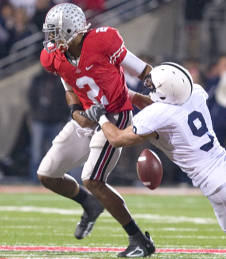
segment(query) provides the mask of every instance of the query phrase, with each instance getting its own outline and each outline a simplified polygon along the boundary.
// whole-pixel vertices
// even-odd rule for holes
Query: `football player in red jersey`
[[[112,147],[97,124],[90,120],[85,116],[91,106],[95,104],[102,104],[110,119],[118,128],[123,129],[130,124],[132,113],[132,106],[131,101],[140,108],[150,102],[149,98],[133,92],[129,92],[125,80],[123,69],[126,69],[129,73],[142,79],[150,72],[151,66],[139,59],[126,49],[122,38],[116,29],[109,27],[104,27],[88,30],[91,24],[87,25],[85,15],[79,7],[73,4],[65,3],[54,6],[47,14],[43,28],[45,35],[44,47],[40,58],[42,66],[48,71],[60,76],[66,92],[66,98],[71,110],[72,120],[68,122],[53,142],[52,146],[40,164],[38,171],[38,176],[42,184],[47,188],[59,194],[72,199],[81,204],[84,210],[81,220],[76,229],[75,235],[79,240],[89,234],[97,218],[104,208],[122,225],[129,237],[129,247],[124,251],[119,253],[118,257],[142,257],[155,253],[155,247],[147,231],[144,235],[132,217],[119,193],[106,183],[108,176],[115,166],[121,154],[121,148]],[[83,168],[81,177],[84,185],[93,195],[75,181],[76,180],[66,173],[83,162],[85,162]]]

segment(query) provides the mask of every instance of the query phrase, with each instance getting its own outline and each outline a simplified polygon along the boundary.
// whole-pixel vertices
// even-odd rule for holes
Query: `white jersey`
[[[224,148],[220,146],[213,130],[212,123],[208,108],[206,104],[207,94],[202,87],[198,85],[194,85],[193,93],[187,102],[182,105],[174,105],[158,102],[151,104],[134,116],[133,121],[134,132],[140,135],[144,135],[156,132],[159,136],[155,139],[151,139],[151,143],[160,149],[191,178],[195,186],[202,186],[209,175],[218,167],[223,165],[224,177],[226,182],[226,152]],[[217,186],[214,185],[208,189],[213,189]]]

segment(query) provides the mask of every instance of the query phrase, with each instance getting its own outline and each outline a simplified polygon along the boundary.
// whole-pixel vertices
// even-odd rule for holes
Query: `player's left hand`
[[[101,116],[102,115],[106,113],[106,111],[103,105],[104,104],[97,104],[93,105],[88,109],[84,111],[81,111],[80,114],[85,117],[89,119],[98,123],[99,120]]]

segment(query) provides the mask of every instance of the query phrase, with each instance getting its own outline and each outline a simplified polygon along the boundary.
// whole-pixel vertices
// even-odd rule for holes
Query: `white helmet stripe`
[[[61,9],[59,16],[59,28],[61,28],[62,30],[63,22],[63,12]]]

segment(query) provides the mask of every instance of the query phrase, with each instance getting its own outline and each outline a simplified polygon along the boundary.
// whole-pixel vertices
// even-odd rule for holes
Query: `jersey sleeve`
[[[109,27],[107,27],[107,30],[103,37],[105,38],[103,42],[104,42],[104,47],[103,49],[105,53],[105,55],[107,55],[111,64],[120,65],[126,55],[127,51],[126,46],[125,48],[124,42],[122,37],[116,29]]]
[[[162,127],[163,124],[167,119],[165,115],[166,111],[164,113],[165,107],[160,103],[155,103],[146,107],[134,116],[132,121],[133,129],[134,133],[138,135],[148,135]]]
[[[48,53],[44,48],[41,52],[40,58],[40,62],[44,69],[45,69],[49,72],[57,74],[56,73],[56,71],[54,65],[54,53]]]
[[[121,64],[122,66],[130,75],[138,77],[140,75],[141,75],[145,68],[147,64],[143,61],[137,57],[128,50],[127,49],[127,53],[124,59]]]

